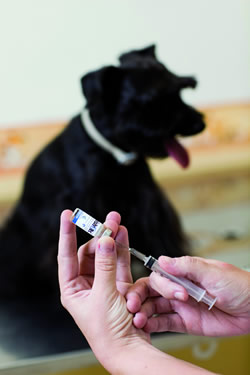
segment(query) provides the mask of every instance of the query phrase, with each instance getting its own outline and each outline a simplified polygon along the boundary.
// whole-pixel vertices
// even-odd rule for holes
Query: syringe
[[[129,248],[129,252],[144,262],[144,266],[151,270],[156,272],[174,282],[184,287],[187,291],[189,295],[199,302],[203,302],[209,306],[209,310],[212,308],[216,301],[216,298],[210,296],[206,291],[206,290],[201,288],[189,280],[183,277],[177,277],[167,272],[161,268],[158,262],[155,258],[151,256],[147,256],[144,254],[138,251],[133,248]]]
[[[119,242],[115,240],[116,244],[120,247],[126,248],[129,252],[140,260],[144,262],[144,266],[155,272],[184,287],[187,291],[189,295],[199,302],[203,302],[209,306],[209,310],[212,308],[216,301],[216,298],[209,295],[206,290],[201,288],[189,280],[185,278],[181,277],[177,277],[168,273],[160,267],[159,263],[155,258],[151,256],[147,256],[137,250]],[[72,222],[93,236],[100,237],[104,235],[111,235],[112,231],[104,226],[104,225],[89,215],[85,212],[77,208],[72,215]]]

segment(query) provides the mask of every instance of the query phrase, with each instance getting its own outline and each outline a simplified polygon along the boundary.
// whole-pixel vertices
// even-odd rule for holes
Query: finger
[[[113,239],[109,237],[103,237],[98,240],[96,249],[95,260],[95,275],[93,287],[93,291],[98,294],[98,297],[105,298],[105,296],[110,296],[116,289],[116,258],[115,243]]]
[[[112,232],[111,237],[114,238],[116,237],[118,231],[121,218],[120,214],[115,211],[112,211],[107,214],[104,224],[105,227],[111,229]]]
[[[168,331],[183,332],[185,328],[182,320],[179,315],[174,312],[174,307],[172,306],[172,302],[162,297],[157,297],[148,299],[143,305],[139,313],[136,314],[133,321],[134,325],[138,328],[143,328],[147,332],[159,332]]]
[[[111,211],[111,213],[110,211],[106,217],[106,220],[112,220],[116,222],[117,222],[118,226],[119,225],[121,221],[121,217],[119,213],[115,211]]]
[[[72,211],[68,210],[64,210],[61,215],[60,222],[59,242],[58,249],[58,265],[59,281],[60,285],[61,285],[70,281],[78,276],[78,267],[77,246],[76,233],[74,224],[72,224],[71,219]]]
[[[113,239],[117,233],[119,226],[120,221],[121,219],[120,214],[114,211],[111,211],[106,217],[104,224],[105,227],[110,229],[113,233],[111,235]],[[95,239],[92,239],[88,242],[80,247],[78,253],[80,261],[81,259],[81,253],[85,253],[83,255],[86,253],[90,255],[91,254],[95,254],[96,247],[98,238],[93,238]]]
[[[162,314],[158,316],[149,318],[143,328],[145,332],[149,333],[156,332],[171,332],[186,333],[187,331],[185,326],[181,318],[178,314],[174,313],[170,313],[172,314]]]
[[[159,314],[172,312],[173,308],[171,302],[163,297],[159,296],[161,297],[154,297],[148,298],[142,306],[140,312],[141,313],[143,314],[148,318],[155,314]]]
[[[81,275],[94,275],[95,263],[95,254],[98,238],[94,238],[88,242],[80,247],[78,252],[78,256],[80,267],[80,271],[79,271]],[[110,229],[112,232],[111,236],[114,237],[116,234],[118,230],[120,219],[120,215],[116,212],[113,211],[108,214],[105,221],[104,225],[105,227]]]
[[[117,252],[117,281],[132,283],[133,279],[132,278],[130,263],[130,254],[126,246],[128,247],[128,234],[127,229],[123,226],[119,226],[119,229],[117,235],[115,239],[117,242],[116,246]],[[124,245],[126,247],[119,246],[119,243]]]
[[[94,238],[89,241],[85,244],[81,246],[80,247],[78,251],[79,269],[79,273],[82,275],[94,275],[94,271],[95,253],[95,248],[97,245],[98,238]]]
[[[214,274],[214,262],[207,262],[205,259],[197,257],[185,256],[177,258],[170,258],[165,256],[161,256],[158,260],[161,267],[166,271],[176,276],[185,277],[198,283],[202,284],[203,280],[208,279],[208,274]]]
[[[177,299],[181,301],[186,301],[188,298],[188,294],[185,288],[180,285],[177,284],[162,276],[155,272],[151,272],[149,279],[150,283],[150,286],[154,289],[160,294],[167,299]]]
[[[138,279],[130,288],[127,294],[126,293],[127,305],[128,310],[132,313],[134,313],[138,312],[141,308],[141,307],[145,300],[149,297],[158,295],[158,294],[155,290],[151,288],[148,277]]]
[[[135,327],[139,329],[143,329],[145,327],[148,320],[147,316],[144,314],[140,312],[136,313],[133,319],[133,324]]]
[[[139,312],[135,314],[133,321],[134,325],[138,328],[140,329],[144,327],[149,319],[155,314],[159,314],[168,312],[172,312],[172,309],[171,304],[169,301],[162,297],[154,297],[152,298],[148,298],[145,303],[141,306],[141,308]]]

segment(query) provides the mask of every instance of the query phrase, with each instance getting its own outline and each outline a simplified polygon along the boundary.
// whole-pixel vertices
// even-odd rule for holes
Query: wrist
[[[133,374],[140,375],[140,372],[137,371],[135,365],[137,359],[142,357],[144,353],[151,349],[152,345],[144,339],[140,337],[136,337],[129,339],[130,338],[119,340],[115,340],[109,345],[103,342],[97,347],[96,345],[92,348],[97,359],[108,372],[115,375],[117,374],[122,375]]]
[[[107,354],[107,348],[108,347],[103,348],[106,355],[97,356],[97,358],[106,370],[113,375],[148,375],[157,374],[174,373],[176,374],[181,373],[202,375],[200,374],[208,375],[213,373],[202,369],[192,364],[173,357],[161,351],[142,338],[136,338],[131,341],[122,340],[122,344],[111,347]]]
[[[116,348],[113,356],[106,362],[106,366],[103,364],[106,369],[113,375],[146,375],[148,374],[144,367],[148,368],[147,364],[153,356],[152,352],[158,351],[149,343],[141,339],[132,341],[134,343],[126,343],[126,344]],[[152,374],[151,370],[149,373]]]

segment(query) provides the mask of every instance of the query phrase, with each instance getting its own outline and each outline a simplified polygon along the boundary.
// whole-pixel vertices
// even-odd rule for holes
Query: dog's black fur
[[[95,144],[85,132],[82,125],[80,115],[76,116],[62,132],[33,161],[27,172],[22,195],[10,217],[1,230],[0,239],[0,297],[6,297],[50,294],[58,291],[56,258],[57,252],[60,213],[66,208],[74,209],[78,206],[100,221],[104,221],[106,214],[113,209],[121,214],[123,224],[128,228],[130,241],[132,246],[157,257],[162,254],[173,256],[181,256],[187,252],[187,243],[185,235],[182,230],[179,218],[172,205],[153,180],[146,161],[146,157],[163,158],[168,156],[164,143],[168,139],[180,135],[187,136],[195,134],[203,130],[204,124],[202,115],[182,101],[179,91],[188,87],[195,87],[196,81],[191,77],[179,77],[167,70],[165,66],[156,59],[154,45],[143,49],[121,55],[119,67],[108,66],[86,74],[81,81],[83,90],[91,118],[97,129],[111,142],[125,151],[136,151],[139,156],[137,161],[128,166],[121,165],[108,153]],[[91,237],[78,229],[78,244],[88,241]]]

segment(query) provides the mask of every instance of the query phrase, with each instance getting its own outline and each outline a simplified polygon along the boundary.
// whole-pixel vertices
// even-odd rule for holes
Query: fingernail
[[[98,250],[103,254],[110,254],[114,252],[114,248],[115,249],[113,240],[109,237],[104,237],[100,240],[99,241],[98,246]]]
[[[184,300],[184,294],[181,292],[175,292],[174,295],[175,298],[179,300]]]

